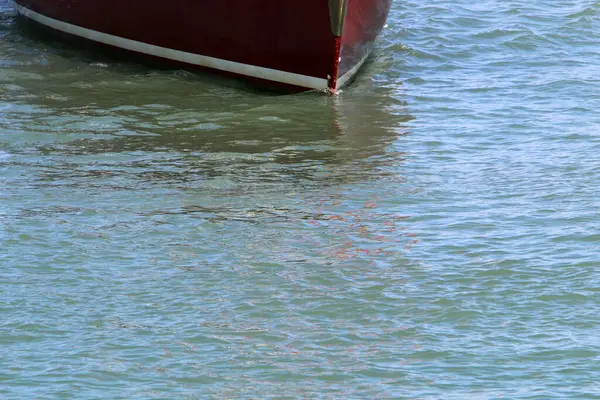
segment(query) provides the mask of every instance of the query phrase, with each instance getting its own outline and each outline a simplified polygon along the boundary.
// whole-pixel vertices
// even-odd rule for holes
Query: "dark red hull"
[[[299,0],[295,1],[269,0],[172,0],[168,2],[152,0],[14,0],[16,9],[21,15],[58,31],[77,36],[106,45],[187,65],[214,69],[223,72],[264,81],[270,81],[290,88],[332,90],[338,89],[350,80],[371,50],[375,40],[385,23],[392,0],[349,0],[342,25],[336,27],[332,18],[332,10],[339,4],[342,8],[347,0]]]

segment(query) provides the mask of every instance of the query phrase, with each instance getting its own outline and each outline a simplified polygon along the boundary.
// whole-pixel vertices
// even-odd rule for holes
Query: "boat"
[[[60,33],[108,48],[125,50],[129,53],[190,68],[208,69],[250,80],[265,86],[292,92],[311,90],[337,91],[350,83],[370,54],[377,38],[386,23],[392,0],[91,0],[12,0],[19,15]]]

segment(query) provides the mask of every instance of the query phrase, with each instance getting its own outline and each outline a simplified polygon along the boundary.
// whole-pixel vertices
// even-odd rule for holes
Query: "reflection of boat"
[[[384,25],[390,8],[391,0],[174,0],[167,3],[155,0],[13,0],[19,14],[55,30],[113,47],[119,48],[188,66],[203,67],[296,91],[311,89],[335,90],[347,84],[356,73],[372,49],[374,41]]]
[[[71,53],[60,52],[56,66],[51,57],[48,67],[29,63],[22,68],[24,73],[41,73],[44,79],[21,79],[18,94],[31,109],[23,115],[27,122],[31,115],[48,115],[48,120],[40,119],[29,128],[49,135],[50,142],[39,144],[45,154],[60,156],[70,155],[82,161],[80,174],[86,174],[104,162],[104,155],[134,154],[175,160],[173,169],[167,166],[169,162],[151,163],[140,179],[170,179],[174,177],[195,180],[203,177],[234,176],[245,182],[275,181],[284,180],[334,184],[353,181],[364,182],[383,172],[378,169],[386,164],[399,162],[400,155],[390,151],[390,146],[409,130],[406,123],[412,119],[402,94],[397,87],[389,88],[377,85],[369,76],[372,71],[367,70],[353,86],[339,96],[315,96],[308,94],[288,96],[273,96],[239,89],[187,74],[166,72],[140,73],[138,68],[123,68],[121,63],[94,68],[93,74],[78,67],[84,65],[77,60],[65,69],[63,56]],[[128,168],[124,162],[108,160],[108,167]],[[376,69],[376,63],[366,67]]]

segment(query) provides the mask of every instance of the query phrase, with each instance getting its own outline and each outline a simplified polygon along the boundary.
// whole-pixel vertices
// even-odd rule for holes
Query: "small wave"
[[[568,15],[567,16],[568,19],[576,19],[594,16],[598,15],[598,9],[600,6],[600,2],[598,2],[593,5],[585,8],[582,10],[572,13]]]
[[[0,163],[4,162],[11,158],[12,156],[12,154],[5,152],[0,150]]]

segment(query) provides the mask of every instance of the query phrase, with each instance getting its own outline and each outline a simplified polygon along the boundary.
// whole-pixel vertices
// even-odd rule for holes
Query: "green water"
[[[374,56],[353,85],[334,98],[312,93],[284,97],[261,93],[238,82],[178,71],[161,71],[112,59],[35,35],[16,21],[8,1],[0,0],[0,399],[600,399],[599,371],[600,285],[600,135],[600,4],[590,1],[467,1],[433,2],[397,1]]]

